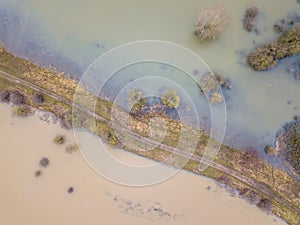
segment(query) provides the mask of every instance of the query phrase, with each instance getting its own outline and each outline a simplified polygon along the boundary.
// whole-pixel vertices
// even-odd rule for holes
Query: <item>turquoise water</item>
[[[300,99],[299,95],[300,81],[295,80],[292,75],[286,73],[286,67],[294,62],[299,57],[295,57],[284,60],[275,69],[265,72],[254,72],[246,65],[244,55],[252,49],[256,44],[275,39],[278,35],[272,30],[272,24],[288,14],[292,10],[300,12],[300,4],[293,0],[284,1],[280,0],[264,0],[257,1],[261,7],[261,12],[257,21],[260,34],[248,33],[243,30],[242,21],[245,8],[254,2],[248,0],[244,1],[228,0],[222,2],[228,10],[231,20],[230,25],[218,40],[209,42],[200,42],[193,34],[193,26],[199,12],[204,9],[211,8],[220,2],[216,0],[208,1],[191,0],[185,1],[174,1],[169,0],[157,1],[126,0],[121,3],[115,0],[109,1],[101,0],[75,1],[7,0],[0,0],[1,17],[2,21],[0,38],[6,47],[16,54],[30,59],[42,65],[47,66],[53,64],[58,68],[79,77],[95,59],[112,48],[128,42],[150,39],[169,41],[183,46],[197,53],[209,66],[213,70],[223,73],[232,81],[233,89],[229,91],[224,91],[227,109],[227,127],[224,142],[238,148],[253,146],[262,152],[265,145],[274,143],[276,132],[285,122],[292,120],[293,116],[300,113]],[[190,95],[196,104],[201,115],[201,125],[210,127],[210,115],[207,102],[200,94],[196,84],[191,84],[187,76],[159,66],[148,70],[154,73],[161,73],[179,83]],[[145,71],[145,67],[128,72],[124,71],[111,80],[120,88],[140,76],[137,70]]]

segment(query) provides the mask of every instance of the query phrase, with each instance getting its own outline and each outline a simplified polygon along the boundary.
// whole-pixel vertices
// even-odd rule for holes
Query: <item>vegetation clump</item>
[[[61,127],[68,130],[74,128],[85,128],[87,124],[87,118],[90,118],[85,113],[77,111],[73,112],[71,111],[73,110],[66,110],[60,106],[58,105],[59,106],[55,106],[52,108],[52,112],[57,116],[55,117],[59,118],[59,119]]]
[[[201,91],[202,94],[206,94],[212,91],[214,91],[218,89],[219,85],[218,81],[214,73],[210,71],[208,72],[202,76],[202,77],[198,82],[198,86],[200,87]]]
[[[290,23],[287,19],[283,18],[284,19],[281,19],[277,22],[274,24],[274,28],[275,32],[279,32],[278,33],[282,32],[287,31],[290,24]]]
[[[147,103],[146,99],[143,95],[141,91],[135,90],[130,90],[128,94],[127,99],[128,106],[130,110],[130,112],[134,114],[140,111],[146,107],[146,103]]]
[[[256,27],[255,19],[259,12],[259,8],[258,4],[254,4],[254,5],[246,9],[244,19],[243,25],[244,23],[244,29],[249,32],[252,32]]]
[[[287,31],[293,27],[294,26],[299,26],[300,24],[300,16],[298,12],[295,11],[290,13],[289,14],[286,18],[283,18],[278,21],[274,24],[274,28],[275,32],[279,33]]]
[[[69,194],[73,193],[74,192],[74,188],[73,187],[69,187],[67,191]]]
[[[13,110],[12,114],[13,116],[22,117],[27,117],[31,115],[32,115],[33,112],[31,107],[27,105],[22,105],[15,107]]]
[[[44,157],[39,161],[39,165],[42,167],[47,167],[48,166],[50,162],[48,158]]]
[[[54,138],[53,143],[54,143],[58,145],[62,145],[63,144],[66,142],[66,138],[65,135],[58,135]]]
[[[265,145],[264,152],[267,154],[273,154],[275,152],[275,148],[273,146],[269,145],[267,145],[266,147]]]
[[[212,93],[209,100],[211,104],[217,104],[223,102],[223,97],[221,93],[215,92],[213,93]]]
[[[210,40],[208,39],[214,40],[218,38],[228,25],[230,20],[227,11],[224,6],[225,5],[219,5],[211,9],[202,11],[198,17],[196,22],[195,25],[195,33],[199,38],[201,40]]]
[[[40,177],[42,175],[42,171],[41,170],[37,170],[34,174],[35,177]]]
[[[278,60],[286,57],[294,55],[300,52],[300,26],[296,26],[284,33],[282,35],[276,42],[264,44],[256,48],[249,54],[248,58],[248,62],[251,67],[255,70],[265,70],[269,69],[273,67],[277,64]]]
[[[257,206],[262,210],[268,213],[270,213],[272,210],[272,203],[269,199],[265,198],[263,198],[258,202]]]
[[[70,154],[77,152],[79,150],[79,146],[76,144],[73,144],[66,146],[65,151]]]
[[[297,173],[300,174],[300,122],[299,120],[295,120],[295,121],[288,123],[284,125],[282,130],[278,133],[276,141],[276,148],[279,152],[279,155],[292,166],[293,170]]]
[[[32,98],[32,99],[34,103],[41,104],[45,102],[45,98],[43,94],[39,93],[35,93]]]
[[[10,103],[14,105],[19,105],[28,104],[28,100],[26,94],[23,93],[18,90],[6,90],[2,92],[1,91],[0,99],[1,97],[1,102],[8,103]]]
[[[293,76],[296,80],[300,80],[300,60],[297,60],[289,66],[287,67],[287,71],[288,73],[293,75]]]
[[[162,95],[161,99],[161,103],[165,106],[169,108],[178,108],[180,104],[180,100],[181,100],[179,96],[177,95],[177,91],[175,90],[169,90],[165,91]]]
[[[112,132],[111,131],[108,135],[108,141],[111,146],[117,146],[115,145],[119,144],[119,140],[116,135]]]
[[[4,90],[6,91],[1,92],[0,96],[1,102],[6,103],[10,103],[10,92],[8,90]]]
[[[200,80],[198,82],[198,86],[199,86],[201,90],[201,94],[206,95],[208,96],[210,103],[215,104],[217,104],[223,102],[223,97],[219,89],[221,87],[229,90],[233,88],[232,87],[230,80],[225,78],[222,74],[209,71],[208,72],[204,74]]]

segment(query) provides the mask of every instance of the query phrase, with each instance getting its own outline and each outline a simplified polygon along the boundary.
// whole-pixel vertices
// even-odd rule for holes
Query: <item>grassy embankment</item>
[[[242,197],[266,210],[271,211],[276,215],[284,219],[290,224],[300,224],[300,215],[295,211],[275,200],[272,196],[276,196],[288,202],[295,208],[299,210],[300,204],[300,186],[287,174],[283,171],[274,168],[257,157],[254,153],[247,151],[238,151],[223,145],[214,162],[216,162],[243,175],[252,179],[258,184],[263,186],[271,196],[266,195],[231,175],[221,171],[212,167],[208,167],[205,171],[198,171],[199,166],[199,162],[195,160],[190,160],[183,169],[215,179],[222,183],[237,190]],[[71,106],[67,103],[72,101],[77,85],[76,81],[65,78],[61,75],[35,65],[26,60],[16,57],[2,49],[0,55],[0,70],[8,73],[51,92],[68,101],[63,103],[49,96],[45,96],[45,101],[38,104],[32,100],[36,91],[17,83],[11,83],[4,79],[0,78],[0,91],[16,89],[25,94],[28,99],[28,104],[36,108],[54,113],[57,117],[64,121],[65,126],[71,127],[72,116],[71,111]],[[96,130],[90,130],[96,133],[105,141],[113,145],[120,145],[115,135],[109,122],[96,121]],[[178,142],[180,132],[182,128],[180,123],[165,118],[168,128],[166,136],[163,141],[164,144],[171,146],[176,146]],[[136,118],[130,117],[130,129],[137,133],[147,137],[149,134],[149,126],[146,124],[150,117],[142,117]],[[162,149],[156,148],[150,151],[138,151],[130,149],[125,146],[119,146],[134,153],[159,161],[165,160],[171,153]],[[112,103],[98,98],[94,112],[109,121],[111,120],[111,114]],[[199,135],[199,141],[194,155],[200,156],[203,154],[208,138],[203,132],[195,131],[188,127],[185,128]],[[95,100],[95,97],[91,95],[82,88],[79,88],[79,94],[85,99],[80,104],[88,109],[92,110],[93,106],[88,104]],[[82,126],[91,129],[88,121],[94,119],[89,115],[82,113],[76,117],[74,126]],[[120,120],[126,114],[120,109],[117,116]],[[189,149],[189,140],[185,140],[186,148]],[[264,204],[269,201],[273,205]],[[159,124],[157,124],[158,129],[159,131]]]

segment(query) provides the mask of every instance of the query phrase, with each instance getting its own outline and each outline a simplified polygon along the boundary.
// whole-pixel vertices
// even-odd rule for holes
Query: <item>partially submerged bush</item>
[[[206,40],[210,39],[214,40],[219,37],[221,33],[225,30],[229,23],[229,16],[224,6],[225,5],[218,5],[212,9],[201,12],[195,24],[195,33],[199,38],[201,40]]]
[[[256,27],[255,19],[259,12],[259,8],[258,4],[254,4],[254,5],[246,9],[243,23],[244,25],[245,30],[249,32],[253,31]]]
[[[266,154],[273,154],[275,152],[275,148],[273,146],[269,145],[268,145],[266,146],[265,146],[264,150]]]
[[[71,112],[73,111],[69,111],[62,113],[62,114],[60,118],[60,123],[62,127],[66,129],[79,128],[85,128],[86,126],[88,116],[84,113],[77,111],[73,113]]]
[[[72,145],[68,145],[65,149],[66,152],[70,154],[77,152],[79,150],[79,146],[76,144],[70,144]]]
[[[200,87],[202,94],[206,94],[212,91],[214,91],[218,89],[219,85],[218,81],[214,73],[210,71],[208,72],[202,76],[202,77],[198,82],[198,86]]]
[[[58,135],[54,138],[53,143],[54,143],[58,145],[62,145],[63,144],[66,142],[66,138],[65,135]]]
[[[251,67],[255,70],[265,70],[269,69],[273,67],[277,64],[278,59],[275,56],[278,45],[274,43],[270,43],[268,44],[264,44],[255,49],[249,54],[248,58],[248,62]]]
[[[1,102],[6,103],[10,103],[10,92],[7,90],[6,90],[0,93],[2,94],[0,96]]]
[[[284,19],[281,19],[277,22],[274,24],[274,30],[279,33],[280,32],[287,31],[290,23],[289,22],[287,19],[283,18]]]
[[[34,103],[41,104],[45,102],[45,98],[43,94],[39,93],[35,93],[32,98],[32,99]]]
[[[116,146],[119,142],[118,138],[117,137],[113,132],[109,132],[108,135],[108,143],[113,146]]]
[[[213,93],[212,93],[209,100],[211,104],[217,104],[223,102],[223,97],[221,93],[215,92]]]
[[[177,108],[180,104],[180,98],[177,94],[177,91],[175,90],[168,90],[166,91],[162,94],[161,101],[162,104],[169,108]]]
[[[20,93],[22,92],[15,90],[17,91],[12,91],[11,93],[10,102],[15,105],[19,105],[26,104],[28,103],[27,98],[27,97],[24,93]]]
[[[251,67],[255,70],[265,70],[269,69],[273,67],[277,64],[278,60],[286,57],[294,55],[300,52],[300,26],[295,26],[295,27],[284,33],[277,41],[272,43],[264,44],[256,48],[249,54],[248,58],[248,62]]]
[[[74,188],[73,187],[69,187],[67,191],[69,194],[73,193],[74,192]]]
[[[299,26],[300,24],[300,15],[297,11],[293,11],[289,13],[289,15],[285,18],[283,18],[279,20],[274,24],[274,28],[275,32],[279,32],[278,33],[287,31],[293,27],[295,26]]]
[[[262,198],[257,205],[259,208],[268,213],[270,213],[272,210],[272,203],[269,199],[265,198]]]
[[[202,77],[198,82],[198,86],[199,86],[203,95],[207,95],[211,104],[217,104],[223,102],[223,97],[219,89],[221,87],[228,89],[232,88],[230,80],[225,78],[222,74],[209,71],[205,74]]]
[[[41,170],[37,170],[34,174],[35,177],[38,177],[42,175],[42,171]]]
[[[13,116],[22,117],[27,117],[31,115],[32,115],[33,112],[31,107],[27,105],[20,105],[22,106],[18,106],[14,108],[12,114]]]
[[[295,121],[285,124],[282,130],[277,134],[276,143],[276,148],[279,152],[279,155],[287,162],[291,165],[295,172],[299,173],[300,175],[300,122],[299,120],[295,120]]]
[[[128,107],[130,110],[130,112],[134,114],[138,112],[146,107],[146,103],[147,103],[146,99],[143,95],[141,91],[135,90],[131,90],[128,92],[127,101]]]
[[[42,167],[47,167],[48,166],[50,162],[48,158],[44,157],[39,161],[39,165]]]
[[[26,94],[23,93],[18,90],[6,90],[2,92],[0,98],[1,98],[1,102],[8,103],[12,103],[10,104],[17,105],[28,104],[28,100]]]

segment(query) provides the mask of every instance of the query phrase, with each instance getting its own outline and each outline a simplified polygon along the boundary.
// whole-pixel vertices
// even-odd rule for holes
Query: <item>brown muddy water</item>
[[[41,119],[43,113],[37,112],[31,118],[21,118],[11,117],[11,107],[0,103],[0,131],[1,135],[0,150],[1,155],[0,160],[0,225],[30,225],[34,224],[53,225],[59,224],[68,225],[80,225],[84,224],[95,225],[138,225],[142,224],[149,225],[185,224],[190,225],[200,224],[209,225],[272,225],[286,224],[272,215],[267,215],[254,206],[247,203],[243,200],[232,196],[212,180],[185,172],[181,172],[165,182],[152,186],[141,188],[126,187],[112,183],[93,172],[78,152],[71,154],[66,153],[64,149],[66,145],[74,143],[74,137],[72,131],[62,130],[59,125]],[[117,157],[127,163],[138,165],[151,163],[147,160],[118,150],[113,150]],[[53,140],[57,134],[67,135],[67,142],[61,146],[54,145]],[[50,163],[47,168],[40,167],[39,160],[43,157],[47,157]],[[91,144],[95,142],[95,136],[86,134],[86,138]],[[43,173],[38,177],[33,176],[38,169]],[[73,187],[73,193],[68,193],[69,187]]]

